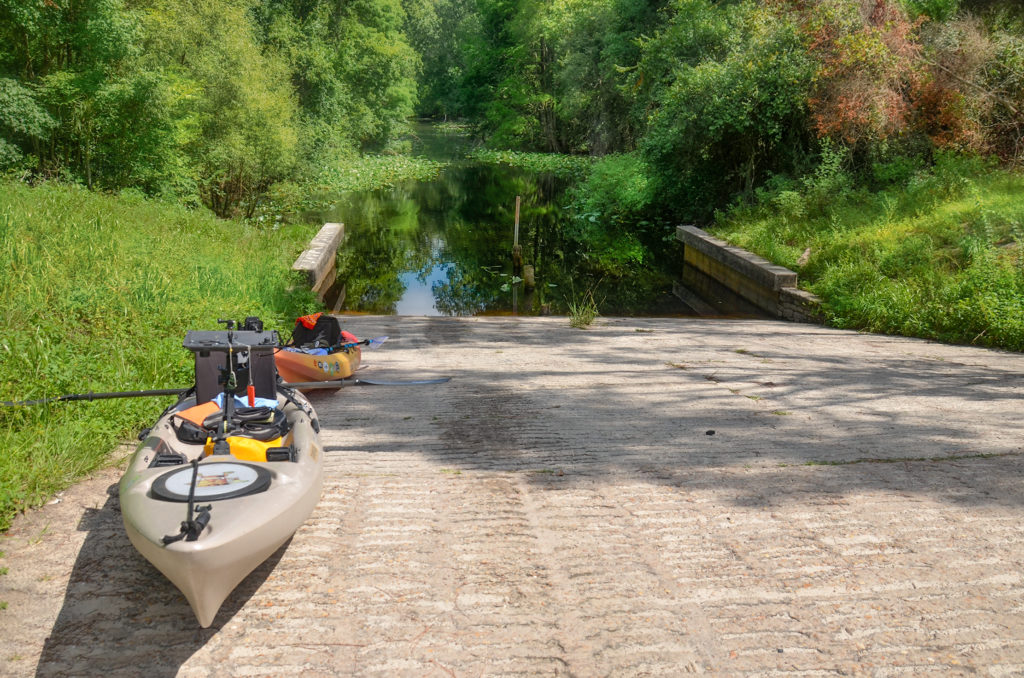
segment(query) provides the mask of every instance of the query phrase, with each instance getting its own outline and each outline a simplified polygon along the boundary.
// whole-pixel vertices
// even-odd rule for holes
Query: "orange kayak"
[[[286,383],[293,383],[336,380],[351,377],[360,364],[361,358],[361,346],[352,346],[324,355],[314,355],[300,351],[282,349],[275,352],[275,361],[278,373]]]

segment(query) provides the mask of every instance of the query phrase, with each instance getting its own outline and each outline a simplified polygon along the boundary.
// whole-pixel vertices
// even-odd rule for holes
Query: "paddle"
[[[445,383],[451,380],[451,376],[433,379],[397,381],[391,381],[357,378],[328,380],[309,382],[282,383],[281,386],[292,388],[337,388],[348,385],[369,385],[394,386],[423,385]]]
[[[332,353],[337,351],[360,346],[365,346],[371,350],[376,349],[390,338],[386,336],[377,337],[370,339],[366,339],[354,342],[350,342],[325,349],[329,352],[327,353]]]
[[[31,400],[15,401],[0,401],[0,406],[28,406],[53,402],[72,401],[88,401],[104,399],[180,395],[188,392],[191,388],[177,388],[175,389],[161,389],[134,391],[68,394],[54,397]],[[450,381],[451,377],[433,379],[400,381],[390,381],[367,379],[345,379],[311,382],[283,383],[280,385],[291,388],[337,388],[348,385],[370,385],[393,386],[422,385],[445,383]]]
[[[152,396],[181,395],[192,389],[188,388],[179,388],[175,389],[160,389],[136,391],[113,392],[97,393],[92,392],[76,394],[70,394],[54,397],[31,400],[15,401],[0,401],[0,406],[24,406],[63,401],[94,400],[118,398],[147,397]]]
[[[350,344],[345,345],[342,347],[360,345],[366,345],[367,348],[371,350],[376,349],[390,338],[386,335],[384,336],[376,337],[371,339],[367,339]]]

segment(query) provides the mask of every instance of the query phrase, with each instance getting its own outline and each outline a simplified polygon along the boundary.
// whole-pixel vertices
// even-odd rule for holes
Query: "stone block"
[[[711,280],[773,316],[800,322],[822,323],[820,299],[810,293],[797,288],[797,274],[787,268],[773,264],[765,259],[717,238],[694,226],[678,226],[676,238],[684,244],[684,261],[683,282],[701,293],[703,278]]]
[[[336,274],[335,259],[344,235],[344,225],[339,223],[325,223],[318,233],[294,263],[292,269],[303,273],[309,287],[320,295],[333,283]]]

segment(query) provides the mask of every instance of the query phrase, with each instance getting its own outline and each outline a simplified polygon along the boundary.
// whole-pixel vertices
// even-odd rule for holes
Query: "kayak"
[[[274,353],[278,373],[286,383],[337,380],[351,377],[358,368],[361,361],[361,346],[343,346],[331,352],[320,349],[285,348]]]
[[[195,353],[196,385],[161,415],[135,452],[118,487],[125,530],[133,546],[185,595],[201,627],[210,627],[225,599],[244,578],[291,538],[313,511],[322,492],[324,459],[316,413],[302,394],[279,385],[273,355],[280,345],[276,331],[230,330],[226,331],[189,331],[184,346]]]

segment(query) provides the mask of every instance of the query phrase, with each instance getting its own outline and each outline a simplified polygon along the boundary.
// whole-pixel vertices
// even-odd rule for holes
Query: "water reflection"
[[[609,283],[589,267],[584,254],[563,234],[566,218],[563,204],[567,183],[552,176],[487,165],[461,159],[471,142],[463,135],[444,134],[429,126],[421,125],[412,152],[436,159],[453,160],[434,182],[407,182],[389,189],[341,194],[333,207],[315,218],[345,223],[346,239],[339,257],[339,282],[346,284],[345,310],[378,314],[462,316],[511,313],[529,314],[566,313],[567,302],[593,288],[603,313],[627,315],[686,314],[686,309],[666,292],[671,285],[669,276],[652,271],[625,282]],[[511,276],[515,198],[521,195],[520,236],[524,263],[535,268],[536,288],[527,290]]]

